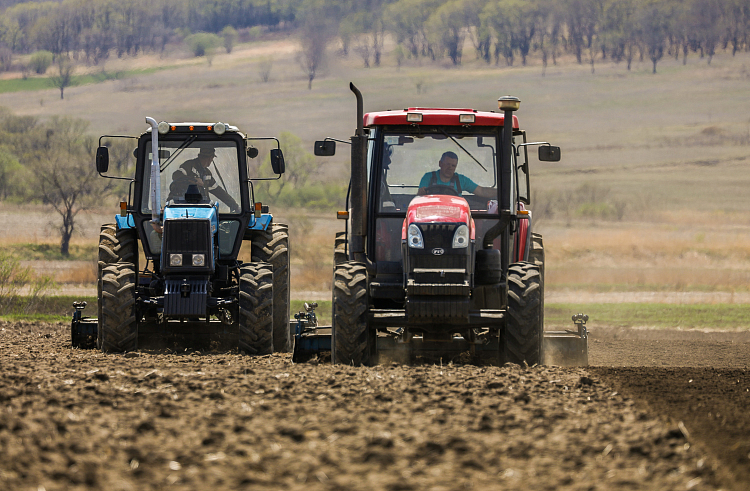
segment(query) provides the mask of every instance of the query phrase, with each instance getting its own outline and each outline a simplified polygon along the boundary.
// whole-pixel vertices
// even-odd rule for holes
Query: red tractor
[[[346,231],[336,236],[333,296],[332,357],[334,363],[365,365],[391,360],[407,363],[418,357],[449,360],[461,355],[482,363],[503,364],[507,362],[532,365],[543,363],[546,343],[543,322],[544,292],[544,253],[542,237],[531,230],[528,147],[537,146],[539,161],[560,161],[560,148],[545,142],[529,142],[514,113],[521,101],[513,96],[499,98],[499,113],[464,109],[412,108],[363,114],[362,94],[351,84],[357,99],[357,132],[351,139],[351,182],[346,211],[337,214],[347,221]],[[574,363],[585,362],[586,327],[575,332],[557,333],[556,343],[575,355]],[[316,142],[315,153],[320,156],[334,155],[336,139]]]

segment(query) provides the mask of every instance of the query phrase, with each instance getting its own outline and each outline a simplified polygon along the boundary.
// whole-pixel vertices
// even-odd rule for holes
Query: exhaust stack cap
[[[512,96],[509,95],[498,98],[498,108],[502,111],[517,111],[520,107],[521,102],[519,98]]]

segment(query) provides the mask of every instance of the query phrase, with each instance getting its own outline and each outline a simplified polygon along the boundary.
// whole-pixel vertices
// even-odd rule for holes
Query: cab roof
[[[195,122],[180,122],[178,123],[168,122],[169,126],[169,131],[164,136],[175,133],[186,134],[216,134],[214,128],[217,123]],[[224,133],[240,133],[238,127],[224,123],[225,128]],[[151,134],[152,129],[148,126],[143,135]]]
[[[451,108],[424,108],[414,107],[400,110],[390,110],[366,113],[363,118],[365,127],[384,125],[429,125],[452,126],[504,126],[504,114],[486,111],[478,111],[473,109]],[[474,123],[462,123],[459,119],[461,115],[474,115]],[[411,120],[407,120],[407,114],[421,114],[421,121],[414,121],[414,115]],[[513,115],[513,129],[519,129],[518,117]]]

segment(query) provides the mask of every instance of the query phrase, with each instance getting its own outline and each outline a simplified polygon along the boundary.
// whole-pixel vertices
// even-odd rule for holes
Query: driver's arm
[[[426,191],[428,186],[430,182],[431,172],[426,172],[423,176],[420,181],[418,190],[417,195],[426,195],[427,193]]]
[[[223,202],[229,207],[231,211],[235,213],[239,211],[239,206],[232,196],[228,192],[219,186],[217,185],[208,191]]]
[[[497,190],[494,188],[479,186],[477,186],[472,194],[485,198],[497,198]]]

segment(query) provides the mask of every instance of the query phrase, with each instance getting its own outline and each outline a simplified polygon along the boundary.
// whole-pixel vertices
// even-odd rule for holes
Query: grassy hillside
[[[249,135],[266,136],[289,131],[301,137],[311,152],[313,140],[329,136],[344,139],[351,135],[355,124],[355,104],[347,82],[352,81],[363,91],[366,111],[415,106],[471,107],[492,111],[499,96],[512,93],[523,100],[518,115],[532,140],[546,140],[563,147],[561,163],[532,163],[535,229],[544,233],[548,256],[548,285],[553,288],[671,288],[681,290],[746,289],[749,283],[750,211],[750,116],[746,113],[750,103],[750,53],[719,53],[710,63],[693,55],[684,66],[673,59],[662,59],[654,76],[649,62],[635,63],[631,72],[622,64],[598,63],[592,75],[590,67],[565,58],[542,74],[542,67],[533,59],[529,66],[497,67],[472,60],[468,50],[462,67],[408,60],[399,69],[388,56],[383,67],[364,69],[358,57],[329,56],[326,69],[307,91],[306,78],[295,60],[297,46],[292,39],[238,45],[231,54],[216,55],[210,67],[204,59],[148,56],[108,61],[104,69],[129,76],[68,88],[62,101],[56,89],[0,93],[0,103],[17,113],[42,117],[63,114],[90,120],[94,130],[104,134],[137,134],[145,129],[145,115],[161,120],[227,121],[237,125]],[[330,287],[330,244],[336,221],[289,210],[280,210],[281,219],[292,222],[296,278],[295,288],[323,291]],[[318,180],[346,179],[345,151],[326,162]],[[258,65],[270,56],[273,60],[270,83],[261,82]],[[98,211],[106,215],[117,211],[114,200]],[[96,231],[79,241],[95,242]],[[36,232],[32,242],[46,240]],[[309,257],[323,258],[310,265]]]

